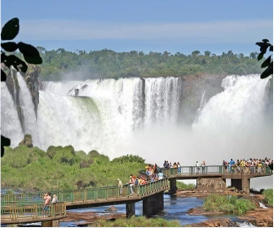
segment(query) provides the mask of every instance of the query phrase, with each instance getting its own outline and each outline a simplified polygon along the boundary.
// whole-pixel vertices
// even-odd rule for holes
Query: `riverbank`
[[[71,222],[76,223],[77,226],[83,226],[88,225],[98,220],[114,221],[115,220],[121,218],[125,219],[126,218],[126,214],[124,213],[111,213],[107,212],[105,213],[99,212],[101,213],[93,212],[83,212],[79,213],[75,212],[67,212],[67,217],[61,220],[61,222]]]
[[[194,223],[187,226],[194,227],[233,227],[238,226],[236,221],[243,222],[248,222],[257,227],[273,227],[273,208],[271,205],[267,205],[267,207],[261,207],[261,203],[265,198],[265,196],[261,194],[254,194],[246,195],[243,191],[238,191],[234,188],[229,188],[226,190],[217,194],[222,195],[233,195],[240,196],[244,198],[248,199],[254,202],[256,206],[255,210],[251,210],[240,216],[236,216],[232,221],[230,218],[215,218],[209,219],[203,222]],[[225,215],[225,212],[207,211],[204,210],[203,207],[196,207],[196,208],[189,209],[187,213],[192,216],[204,215],[205,216],[212,216]],[[211,193],[194,190],[190,191],[180,191],[176,193],[177,196],[184,197],[188,197],[192,196],[199,197],[203,198],[211,194]]]
[[[203,198],[212,193],[203,192],[195,190],[181,191],[177,192],[176,196],[164,195],[165,203],[165,210],[154,217],[170,220],[180,220],[181,226],[202,227],[214,227],[218,226],[223,227],[233,227],[238,226],[236,221],[244,223],[246,221],[257,226],[271,226],[273,223],[273,208],[269,205],[265,205],[269,208],[260,208],[259,202],[263,202],[264,196],[260,194],[252,194],[248,196],[242,192],[235,190],[232,187],[221,194],[235,195],[250,199],[256,203],[256,209],[248,212],[240,216],[227,215],[222,213],[208,212],[204,211],[202,207],[203,203]],[[72,223],[79,226],[84,226],[92,223],[98,220],[108,220],[113,221],[120,218],[125,219],[126,217],[124,207],[124,205],[115,205],[117,210],[113,211],[106,211],[111,207],[106,207],[95,209],[91,212],[83,211],[76,212],[72,211],[67,212],[67,217],[63,221]],[[142,205],[139,201],[136,205],[136,216],[142,216]]]
[[[257,209],[248,212],[241,216],[236,217],[236,220],[240,222],[244,222],[246,221],[257,227],[273,227],[273,208],[255,208]],[[209,219],[203,222],[190,224],[189,227],[233,227],[237,226],[237,222],[230,220],[232,219],[226,218],[215,218],[213,219]],[[204,214],[202,211],[202,209],[200,214]],[[196,211],[200,210],[200,209],[196,209]],[[213,213],[210,214],[213,215]]]

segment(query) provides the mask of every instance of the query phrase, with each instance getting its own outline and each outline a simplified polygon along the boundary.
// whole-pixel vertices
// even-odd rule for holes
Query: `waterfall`
[[[23,131],[20,122],[15,104],[14,104],[12,96],[8,90],[8,89],[5,82],[1,82],[1,134],[11,139],[11,147],[13,147],[17,146],[19,142],[23,139]]]
[[[223,160],[253,157],[257,158],[272,157],[273,145],[273,135],[271,126],[266,120],[264,114],[267,97],[265,91],[268,84],[268,79],[260,79],[259,75],[238,76],[230,75],[223,79],[222,84],[224,91],[214,96],[205,103],[202,98],[199,114],[192,126],[186,126],[181,124],[182,114],[183,80],[179,77],[137,78],[104,79],[80,81],[58,82],[43,82],[39,95],[39,102],[36,119],[30,99],[23,81],[18,77],[23,99],[20,103],[24,109],[26,132],[30,132],[33,137],[33,144],[46,151],[50,145],[59,146],[71,145],[77,150],[88,152],[94,149],[108,156],[112,159],[121,155],[134,154],[145,158],[147,162],[162,164],[165,159],[174,162],[180,161],[181,165],[194,165],[196,160],[205,160],[207,165],[221,164]],[[7,89],[2,85],[2,130],[6,136],[12,138],[13,146],[21,140],[23,132],[17,131],[19,121],[15,114],[16,109],[10,100],[10,96]]]
[[[193,129],[197,135],[201,136],[206,132],[205,136],[201,138],[200,142],[210,152],[210,148],[217,150],[221,153],[226,153],[228,157],[222,157],[226,160],[230,160],[229,155],[232,159],[238,157],[241,153],[241,158],[260,157],[271,156],[273,147],[272,138],[272,134],[268,125],[265,120],[264,110],[267,99],[265,92],[268,80],[263,80],[258,77],[258,75],[240,76],[231,75],[223,79],[222,84],[224,91],[211,98],[201,112],[196,123],[193,124]],[[216,153],[209,153],[209,158],[214,159]]]
[[[22,125],[24,126],[23,129],[25,134],[31,134],[33,139],[35,140],[36,135],[37,137],[36,126],[36,117],[35,110],[31,95],[29,90],[24,79],[23,78],[20,73],[18,73],[16,74],[20,88],[19,89],[19,105],[21,109],[21,114],[23,117],[24,124]]]
[[[265,208],[267,208],[263,203],[259,202],[260,209],[261,208],[267,209]]]
[[[37,140],[34,144],[45,150],[51,145],[71,145],[77,150],[83,150],[88,152],[94,149],[113,158],[130,152],[122,151],[116,152],[125,145],[133,133],[154,124],[166,124],[171,122],[176,124],[180,109],[182,80],[174,77],[168,77],[166,78],[155,78],[143,79],[139,78],[94,80],[62,82],[49,82],[43,83],[39,96],[40,100],[38,108],[37,130],[39,136]]]

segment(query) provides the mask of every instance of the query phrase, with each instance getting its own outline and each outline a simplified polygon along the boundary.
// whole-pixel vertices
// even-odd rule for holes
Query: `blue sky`
[[[71,51],[84,50],[88,51],[110,49],[119,52],[135,50],[147,53],[150,51],[159,52],[167,51],[173,53],[180,52],[188,55],[193,51],[198,50],[202,53],[207,50],[217,54],[231,50],[235,53],[243,53],[248,56],[252,52],[259,51],[259,47],[254,44],[266,37],[273,43],[273,0],[267,0],[148,0],[20,0],[1,0],[1,25],[13,17],[18,17],[20,21],[20,31],[16,41],[22,41],[37,46],[41,46],[49,50],[61,48]]]

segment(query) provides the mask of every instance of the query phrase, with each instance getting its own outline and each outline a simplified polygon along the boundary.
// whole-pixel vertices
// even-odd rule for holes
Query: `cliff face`
[[[197,112],[197,111],[200,106],[201,99],[204,92],[204,99],[207,101],[213,96],[223,91],[223,89],[221,86],[222,79],[226,76],[224,75],[192,75],[188,76],[181,77],[183,78],[182,107],[183,115],[183,119],[186,124],[192,124],[195,119]]]
[[[41,71],[41,67],[36,65],[30,65],[29,63],[27,72],[24,74],[22,74],[30,91],[35,108],[35,112],[37,109],[39,101],[39,95],[38,91],[39,89],[39,82],[38,78]],[[11,93],[16,104],[17,106],[19,88],[18,81],[16,75],[17,71],[15,69],[11,69],[7,78],[6,83],[7,86],[10,92]]]
[[[28,68],[28,70],[24,76],[24,78],[29,89],[31,93],[32,99],[35,107],[35,111],[37,114],[37,109],[39,101],[39,82],[38,77],[41,71],[41,67],[36,65],[29,65]]]

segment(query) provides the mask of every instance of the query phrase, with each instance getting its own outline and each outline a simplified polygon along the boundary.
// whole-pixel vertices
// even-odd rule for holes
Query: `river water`
[[[187,212],[189,209],[202,206],[205,200],[200,198],[194,197],[190,197],[186,198],[168,195],[164,195],[164,211],[163,211],[153,217],[158,217],[163,218],[169,220],[178,220],[181,225],[185,225],[190,224],[201,222],[211,218],[223,217],[227,217],[232,219],[236,219],[233,215],[211,216],[202,216],[204,215],[192,216],[188,215]],[[102,213],[106,214],[105,210],[111,206],[104,206],[100,207],[92,208],[72,209],[67,211],[79,213],[88,212],[97,212],[98,214]],[[140,201],[135,204],[135,212],[136,216],[142,216],[142,201]],[[76,224],[86,221],[78,221],[76,222],[61,222],[60,225],[62,227],[71,227],[76,226]],[[117,209],[117,213],[126,213],[126,207],[124,203],[120,205],[114,205]]]

